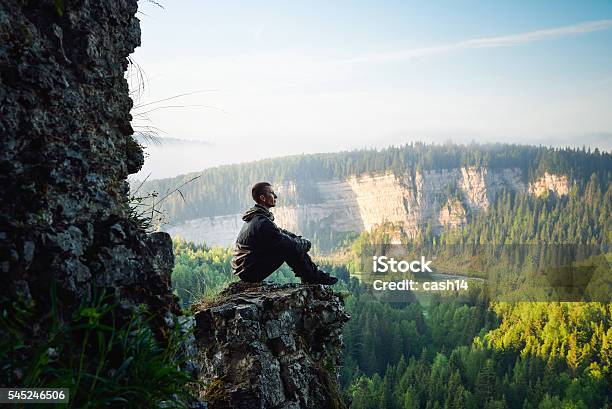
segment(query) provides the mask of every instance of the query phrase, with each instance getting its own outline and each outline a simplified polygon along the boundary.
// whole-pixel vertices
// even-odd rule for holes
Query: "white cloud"
[[[511,46],[612,28],[612,20],[602,20],[569,26],[510,35],[459,41],[451,44],[360,56],[348,60],[319,58],[298,49],[289,51],[255,50],[249,53],[204,58],[196,53],[145,65],[148,74],[156,79],[146,91],[144,101],[160,100],[182,93],[190,94],[160,105],[180,105],[182,109],[159,109],[149,113],[152,124],[166,131],[167,136],[211,141],[213,145],[186,150],[165,146],[161,149],[151,148],[149,162],[153,164],[156,153],[171,165],[158,172],[180,173],[215,165],[304,152],[332,151],[405,142],[409,138],[442,141],[448,139],[468,141],[474,139],[523,142],[531,142],[530,135],[558,135],[560,131],[575,135],[612,129],[612,118],[609,114],[612,98],[608,92],[609,78],[604,74],[600,84],[589,89],[577,89],[574,83],[563,89],[552,87],[545,82],[531,86],[511,76],[490,80],[488,72],[474,74],[486,76],[483,80],[468,80],[449,65],[430,72],[430,64],[406,64],[397,70],[393,64],[381,67],[369,62],[399,62],[416,58],[459,53],[463,50]],[[215,90],[207,93],[189,93],[194,90]]]
[[[595,83],[595,86],[600,87],[605,87],[611,85],[612,85],[612,76],[610,77],[604,78],[600,80]]]
[[[405,60],[416,58],[448,53],[465,49],[480,48],[491,48],[512,46],[540,41],[544,40],[588,33],[608,29],[612,27],[612,19],[607,19],[581,23],[573,25],[549,29],[539,30],[504,36],[499,36],[467,40],[447,45],[402,50],[394,52],[378,53],[343,60],[342,62],[348,63],[387,62]]]

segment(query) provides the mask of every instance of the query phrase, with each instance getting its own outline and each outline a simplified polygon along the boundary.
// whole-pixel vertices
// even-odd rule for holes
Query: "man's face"
[[[276,202],[277,195],[276,195],[271,186],[267,186],[264,188],[264,192],[260,197],[261,204],[269,208],[275,206]]]

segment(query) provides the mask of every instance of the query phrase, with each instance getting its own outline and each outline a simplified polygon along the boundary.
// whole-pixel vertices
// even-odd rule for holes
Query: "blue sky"
[[[140,0],[142,44],[133,57],[148,77],[139,105],[189,92],[196,93],[156,105],[146,106],[146,110],[167,105],[178,105],[146,113],[149,122],[135,121],[135,125],[153,125],[165,132],[162,136],[207,141],[207,151],[199,154],[194,166],[202,167],[281,155],[386,146],[414,140],[468,142],[472,140],[567,145],[595,144],[610,150],[612,126],[612,2],[515,1],[389,2],[360,1],[256,2],[161,1],[164,9]]]

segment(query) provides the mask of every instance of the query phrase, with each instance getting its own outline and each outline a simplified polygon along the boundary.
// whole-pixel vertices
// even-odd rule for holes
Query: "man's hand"
[[[302,240],[305,240],[307,243],[307,247],[306,252],[310,251],[311,247],[311,242],[309,240],[305,239]],[[302,237],[300,236],[299,236],[300,238]]]
[[[300,237],[300,238],[303,236],[299,236],[285,229],[280,228],[281,232],[289,236],[290,237],[295,238]]]

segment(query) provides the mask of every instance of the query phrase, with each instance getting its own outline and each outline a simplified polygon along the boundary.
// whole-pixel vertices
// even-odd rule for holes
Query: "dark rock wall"
[[[136,0],[34,1],[2,0],[0,8],[0,311],[7,310],[18,297],[33,300],[38,310],[30,335],[36,338],[48,319],[52,285],[56,286],[59,311],[69,315],[81,300],[91,298],[103,291],[116,294],[125,306],[146,303],[162,325],[171,313],[180,313],[170,288],[170,276],[174,261],[170,237],[165,233],[146,234],[130,216],[126,178],[143,166],[143,151],[133,139],[129,113],[132,103],[124,76],[130,53],[139,45],[140,35]],[[228,304],[200,311],[197,316],[202,373],[199,378],[207,385],[212,407],[256,407],[313,408],[338,407],[336,382],[327,369],[339,365],[340,328],[348,318],[337,295],[321,286],[265,286],[245,289],[235,285],[221,296],[231,298]]]
[[[124,73],[128,67],[128,56],[141,42],[136,0],[32,1],[2,0],[0,7],[0,302],[6,302],[20,294],[45,305],[52,280],[57,283],[59,299],[66,304],[106,289],[118,295],[128,303],[146,303],[161,312],[177,308],[169,288],[173,257],[170,237],[165,232],[147,236],[129,217],[127,175],[138,171],[144,162],[142,150],[132,137],[130,109],[132,105]]]
[[[197,345],[201,379],[206,386],[201,397],[206,399],[211,409],[241,408],[313,409],[340,408],[344,407],[338,396],[338,390],[334,371],[339,367],[342,344],[341,329],[349,317],[338,294],[321,285],[292,285],[233,283],[215,301],[195,307],[195,336]]]

